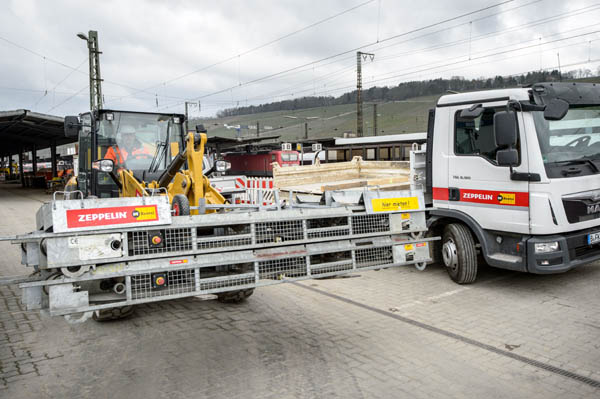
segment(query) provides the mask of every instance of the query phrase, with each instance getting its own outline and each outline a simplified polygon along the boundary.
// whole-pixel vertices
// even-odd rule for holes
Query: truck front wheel
[[[442,253],[443,262],[447,269],[449,275],[452,280],[459,284],[467,284],[475,281],[477,273],[477,257],[474,240],[470,231],[465,225],[457,223],[447,224],[444,230],[443,236]]]

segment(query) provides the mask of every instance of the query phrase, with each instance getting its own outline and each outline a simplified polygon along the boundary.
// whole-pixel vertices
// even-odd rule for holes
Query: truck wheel
[[[459,284],[467,284],[475,281],[477,273],[477,256],[473,237],[470,231],[464,224],[453,223],[446,226],[443,234],[442,257],[448,273],[452,280]]]
[[[171,207],[173,211],[174,216],[181,216],[190,214],[190,207],[188,198],[182,194],[176,194],[173,198]]]
[[[135,309],[134,306],[125,306],[121,307],[113,308],[109,309],[105,309],[93,312],[93,321],[101,322],[124,319],[129,317],[133,314]]]
[[[253,288],[251,289],[240,290],[227,292],[217,294],[217,301],[224,303],[238,303],[243,301],[247,298],[253,294],[254,290]]]

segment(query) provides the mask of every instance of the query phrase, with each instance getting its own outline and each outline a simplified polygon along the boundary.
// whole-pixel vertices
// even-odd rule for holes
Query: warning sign
[[[415,210],[419,208],[418,197],[403,197],[401,198],[376,198],[371,200],[371,204],[374,212],[385,212],[407,210]]]

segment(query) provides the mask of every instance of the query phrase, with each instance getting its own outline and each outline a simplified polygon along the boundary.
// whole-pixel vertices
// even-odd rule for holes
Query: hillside
[[[207,128],[210,136],[215,135],[229,137],[235,137],[238,130],[232,126],[240,126],[240,136],[256,135],[256,122],[259,122],[261,135],[281,135],[282,139],[289,140],[303,138],[305,131],[305,123],[308,123],[308,132],[309,138],[341,137],[345,132],[356,132],[356,104],[345,104],[289,111],[279,111],[199,120],[193,119],[188,126],[192,127],[199,123],[203,123]],[[378,135],[418,132],[426,131],[428,110],[434,106],[440,95],[436,95],[392,102],[377,103],[378,122]],[[373,135],[373,104],[365,104],[363,108],[365,135]]]

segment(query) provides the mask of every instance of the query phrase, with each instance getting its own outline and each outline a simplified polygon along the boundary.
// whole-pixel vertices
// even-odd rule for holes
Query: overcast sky
[[[367,59],[363,65],[363,86],[392,86],[404,81],[456,76],[468,78],[511,74],[557,67],[559,54],[563,71],[585,68],[595,71],[600,63],[599,6],[595,1],[533,0],[515,0],[499,5],[504,0],[429,0],[411,1],[389,0],[322,0],[170,1],[0,0],[0,110],[25,109],[57,115],[76,114],[89,109],[87,44],[76,36],[77,32],[98,30],[105,108],[153,111],[183,112],[183,101],[201,101],[201,111],[193,109],[191,115],[213,116],[220,109],[313,95],[339,95],[356,85],[356,48],[375,54],[374,60]],[[472,14],[443,23],[438,23],[468,13]],[[319,61],[343,52],[347,54]]]

